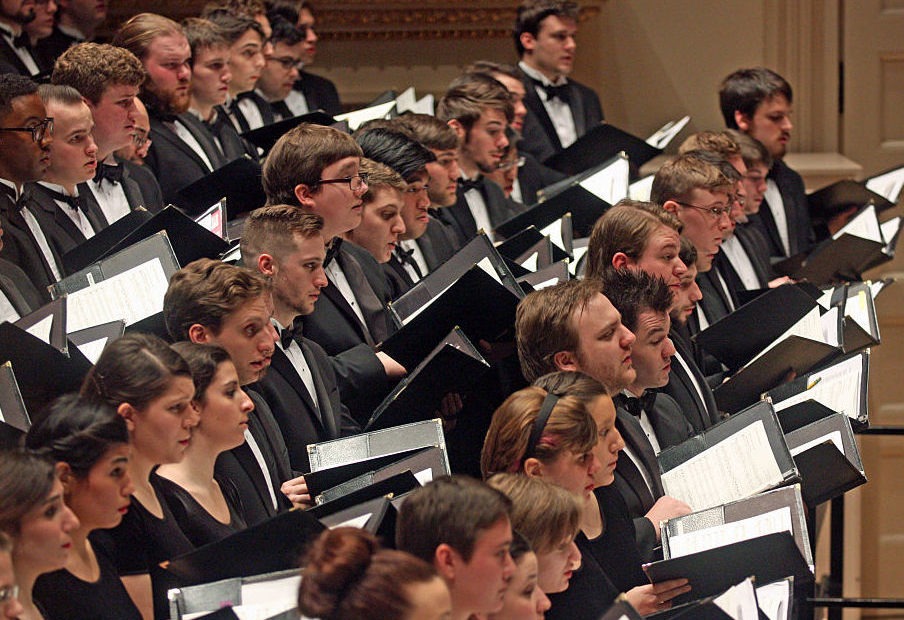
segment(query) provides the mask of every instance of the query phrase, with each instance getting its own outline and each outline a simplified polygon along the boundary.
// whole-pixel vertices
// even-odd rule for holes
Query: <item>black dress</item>
[[[191,543],[197,547],[217,541],[247,527],[241,508],[241,504],[236,489],[227,481],[220,481],[219,483],[229,509],[230,522],[225,524],[217,520],[205,509],[196,500],[188,491],[173,481],[153,473],[151,477],[151,483],[169,506],[179,527]]]
[[[581,566],[573,575],[566,591],[548,595],[553,607],[545,615],[546,620],[598,620],[613,604],[620,592],[605,574],[589,548],[590,543],[583,534],[579,533],[575,541],[582,555]]]
[[[612,582],[620,591],[625,592],[637,586],[649,584],[649,580],[641,568],[642,560],[635,542],[635,535],[633,522],[628,513],[627,505],[614,484],[594,489],[603,519],[604,533],[593,540],[587,540],[586,547]]]
[[[100,571],[100,578],[95,582],[83,581],[65,569],[59,570],[39,576],[33,587],[33,598],[40,608],[46,620],[141,620],[141,614],[130,598],[121,581],[112,561],[102,549],[95,547],[95,553]]]

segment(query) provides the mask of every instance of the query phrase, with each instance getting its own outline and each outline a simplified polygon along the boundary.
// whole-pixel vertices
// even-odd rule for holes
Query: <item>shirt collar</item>
[[[568,79],[564,76],[560,76],[555,82],[549,80],[547,77],[537,70],[527,65],[524,61],[520,61],[518,65],[521,70],[530,78],[541,83],[545,86],[559,86],[567,84]]]

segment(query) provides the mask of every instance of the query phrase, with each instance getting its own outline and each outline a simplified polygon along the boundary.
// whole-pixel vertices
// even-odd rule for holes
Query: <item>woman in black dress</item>
[[[128,470],[134,489],[129,510],[118,527],[93,533],[92,542],[104,547],[113,558],[124,585],[144,617],[168,618],[165,591],[169,584],[151,580],[151,570],[161,562],[183,555],[194,548],[178,526],[169,508],[150,483],[151,474],[156,465],[181,461],[190,443],[193,430],[198,422],[198,414],[190,405],[195,391],[191,372],[186,362],[160,338],[143,334],[127,334],[107,346],[83,383],[80,394],[88,399],[108,403],[125,419],[132,449]]]
[[[128,509],[133,488],[128,472],[130,450],[126,421],[109,405],[87,402],[75,395],[67,395],[54,402],[28,433],[25,447],[56,462],[63,486],[64,501],[78,517],[81,525],[71,532],[72,548],[65,568],[40,576],[34,585],[34,597],[49,619],[72,620],[141,620],[141,615],[123,586],[112,560],[90,542],[88,535],[93,530],[118,526]]]
[[[189,363],[195,383],[195,392],[192,405],[200,414],[200,421],[193,434],[191,443],[181,462],[162,465],[152,476],[152,482],[171,508],[178,524],[190,541],[197,546],[214,542],[246,527],[240,500],[237,493],[228,480],[218,481],[214,479],[214,465],[219,454],[242,444],[246,440],[244,434],[248,424],[248,415],[254,408],[253,402],[240,387],[236,369],[227,352],[218,346],[181,341],[171,346]]]

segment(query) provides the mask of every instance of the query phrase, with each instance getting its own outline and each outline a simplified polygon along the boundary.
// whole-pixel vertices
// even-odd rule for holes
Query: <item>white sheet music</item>
[[[435,98],[433,94],[427,94],[421,98],[410,108],[410,112],[432,116],[434,115],[435,107]]]
[[[124,320],[129,325],[163,310],[163,298],[168,286],[168,281],[159,258],[155,258],[113,277],[69,294],[67,302],[67,331],[71,333],[86,328],[117,320]]]
[[[574,246],[573,252],[574,260],[569,265],[569,270],[572,275],[575,276],[577,275],[577,269],[580,261],[587,252],[589,248],[585,245],[583,246]]]
[[[207,230],[224,239],[226,238],[225,219],[225,197],[195,219],[195,222]]]
[[[409,87],[396,97],[396,108],[398,113],[401,114],[412,109],[417,103],[417,101],[414,87]]]
[[[822,308],[828,310],[831,306],[832,297],[837,287],[830,287],[826,289],[823,289],[820,297],[817,301]]]
[[[368,513],[354,518],[349,520],[335,525],[330,527],[330,529],[334,529],[340,527],[353,527],[361,529],[365,526],[370,519],[373,513]]]
[[[880,224],[880,228],[883,240],[888,247],[885,250],[890,251],[894,249],[892,242],[896,242],[895,236],[896,236],[902,225],[902,219],[899,215]]]
[[[768,440],[764,424],[758,420],[662,475],[662,483],[666,494],[681,500],[688,504],[694,512],[745,498],[781,484],[783,477]]]
[[[865,184],[868,189],[884,197],[893,203],[897,203],[899,197],[904,184],[904,167],[901,167],[870,179]]]
[[[821,340],[826,343],[832,346],[839,346],[839,311],[838,307],[832,307],[821,316],[820,319],[822,334]]]
[[[833,235],[833,239],[837,239],[845,233],[859,237],[879,242],[883,242],[883,238],[874,206],[869,205],[843,227]]]
[[[791,456],[796,456],[801,453],[806,451],[815,446],[831,441],[840,452],[844,455],[844,448],[842,440],[842,436],[840,431],[833,431],[803,444],[795,448],[790,450]]]
[[[107,336],[103,338],[82,344],[77,347],[88,360],[95,364],[100,356],[108,340]]]
[[[871,333],[870,316],[870,309],[869,305],[871,301],[866,290],[859,290],[856,294],[847,298],[844,311],[846,316],[851,318],[867,333]]]
[[[787,399],[774,404],[775,411],[780,411],[799,403],[812,399],[839,413],[843,413],[854,419],[860,418],[863,367],[862,358],[859,355],[810,375],[807,389]]]
[[[33,325],[26,330],[30,334],[41,340],[47,344],[50,344],[50,339],[54,316],[53,314],[50,314]]]
[[[539,256],[539,252],[534,252],[526,259],[520,263],[521,266],[528,270],[532,272],[536,272]]]
[[[649,175],[633,183],[629,187],[629,196],[631,199],[643,201],[649,201],[650,199],[654,175]]]
[[[352,132],[368,120],[388,118],[392,110],[396,105],[396,100],[375,106],[369,107],[338,115],[334,117],[337,121],[347,121]]]
[[[687,115],[676,121],[671,121],[667,123],[648,138],[646,142],[655,148],[664,149],[687,124],[691,118]]]
[[[553,278],[533,285],[534,290],[539,290],[553,286],[559,283],[559,278]]]
[[[626,158],[617,158],[613,163],[580,182],[580,186],[596,196],[610,204],[614,204],[618,201],[628,196],[629,178],[629,164]]]
[[[791,582],[787,580],[784,580],[764,585],[756,588],[756,593],[759,609],[771,620],[789,620],[790,616],[791,588]]]
[[[820,312],[818,307],[814,307],[809,312],[778,338],[771,343],[751,360],[746,366],[750,365],[755,361],[787,338],[793,335],[824,343],[824,336]]]
[[[547,236],[553,244],[564,250],[565,249],[565,245],[562,234],[562,219],[560,218],[539,231],[546,236]]]
[[[791,512],[790,508],[786,506],[776,510],[745,519],[699,530],[683,533],[679,535],[669,536],[669,547],[670,557],[679,557],[774,533],[787,531],[793,534]]]
[[[756,596],[753,583],[751,578],[747,578],[742,582],[730,588],[724,593],[712,601],[723,611],[728,615],[735,620],[758,620],[759,615]]]

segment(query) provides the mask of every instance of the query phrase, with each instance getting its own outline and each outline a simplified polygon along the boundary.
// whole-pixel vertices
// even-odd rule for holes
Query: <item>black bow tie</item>
[[[326,268],[332,261],[338,253],[341,247],[343,239],[335,236],[329,244],[327,248],[326,255],[324,260],[323,267]]]
[[[28,49],[26,50],[31,50],[31,44],[30,39],[27,33],[24,31],[17,36],[13,38],[12,43],[14,47]]]
[[[76,210],[80,210],[81,206],[79,196],[75,195],[70,195],[45,187],[44,189],[51,195],[53,199],[62,202],[68,203],[70,207]]]
[[[639,418],[645,410],[648,414],[652,411],[657,394],[655,391],[646,390],[642,396],[638,397],[628,396],[624,394],[616,395],[613,399],[616,405],[622,407],[634,416]]]
[[[292,342],[296,340],[296,336],[300,338],[303,334],[302,328],[303,324],[302,317],[300,316],[295,318],[291,326],[283,328],[280,334],[280,340],[283,350],[288,349]]]
[[[472,180],[461,177],[459,178],[458,183],[464,193],[472,189],[476,189],[479,191],[483,189],[485,182],[484,176],[479,174],[477,178]]]
[[[100,162],[97,167],[96,173],[93,180],[99,185],[105,179],[112,184],[121,182],[123,175],[123,170],[121,165],[112,165]]]
[[[410,265],[419,278],[423,277],[420,267],[413,256],[414,248],[408,249],[407,250],[401,247],[398,247],[394,250],[399,261],[404,265]]]
[[[568,83],[556,86],[543,84],[542,82],[535,80],[535,84],[546,92],[547,101],[557,98],[564,103],[569,103],[571,96],[570,89]]]

